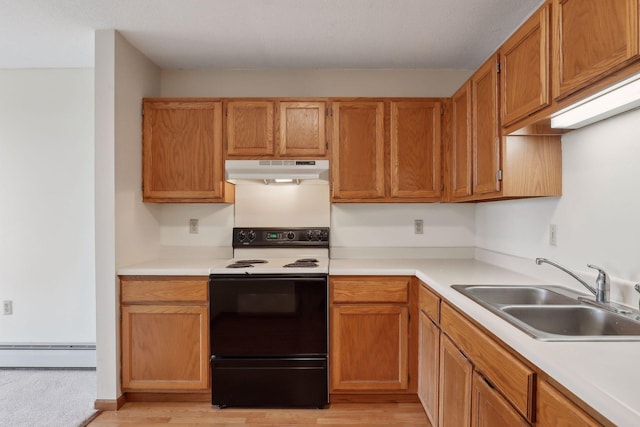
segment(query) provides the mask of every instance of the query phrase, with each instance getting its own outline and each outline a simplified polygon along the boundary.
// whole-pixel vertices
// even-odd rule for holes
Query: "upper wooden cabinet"
[[[325,124],[326,110],[325,102],[278,102],[279,128],[279,154],[283,156],[299,156],[313,159],[326,157],[328,150],[328,142],[325,134],[326,130]]]
[[[274,144],[274,101],[251,101],[230,101],[225,104],[226,126],[226,145],[228,157],[239,156],[271,156],[275,155]]]
[[[391,101],[391,198],[439,199],[441,192],[441,131],[440,127],[441,119],[441,102],[403,102]]]
[[[555,99],[561,99],[579,90],[618,69],[638,57],[640,40],[638,27],[639,23],[639,0],[599,0],[595,1],[575,0],[553,0],[553,95]]]
[[[412,202],[439,201],[441,197],[441,102],[428,100],[401,100],[388,99],[380,100],[337,101],[333,103],[333,117],[332,198],[334,202]],[[389,123],[390,129],[385,130],[385,123]]]
[[[471,96],[470,81],[467,81],[456,93],[452,98],[452,105],[451,110],[452,118],[450,176],[451,188],[450,193],[453,200],[466,198],[472,195],[472,143],[471,138],[472,134],[471,123]]]
[[[226,125],[226,145],[228,158],[300,158],[313,159],[326,158],[328,154],[328,141],[326,137],[326,105],[324,101],[245,100],[230,100],[225,103]]]
[[[473,171],[472,190],[474,195],[485,195],[500,192],[500,169],[501,161],[499,101],[498,94],[498,57],[496,54],[483,64],[471,78],[471,99],[473,163]]]
[[[550,33],[550,5],[546,4],[530,18],[500,47],[501,102],[502,125],[506,126],[535,112],[550,104],[549,81],[550,47],[549,43]]]
[[[332,175],[332,197],[334,201],[353,200],[367,200],[384,198],[385,192],[384,119],[384,101],[354,101],[352,102],[334,102],[332,107],[333,113],[333,153],[331,165]]]
[[[222,106],[220,101],[194,100],[162,100],[144,99],[143,107],[143,202],[231,202],[233,198],[233,186],[224,182],[223,177],[222,122]]]

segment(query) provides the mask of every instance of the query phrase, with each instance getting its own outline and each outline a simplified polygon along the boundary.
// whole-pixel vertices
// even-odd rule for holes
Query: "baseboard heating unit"
[[[96,348],[95,344],[0,344],[0,367],[9,368],[96,368]]]

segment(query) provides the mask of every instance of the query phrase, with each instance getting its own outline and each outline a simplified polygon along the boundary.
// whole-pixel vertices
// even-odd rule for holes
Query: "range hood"
[[[303,180],[317,180],[328,181],[329,177],[329,160],[225,160],[225,177],[227,181],[234,182],[250,180],[251,181],[263,181],[264,183],[277,182],[299,182]]]

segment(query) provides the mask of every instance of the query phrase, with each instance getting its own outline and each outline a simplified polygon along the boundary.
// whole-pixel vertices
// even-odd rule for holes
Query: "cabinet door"
[[[498,59],[496,55],[485,62],[471,78],[472,102],[472,113],[473,175],[473,195],[482,195],[500,192],[500,182],[498,178],[498,174],[500,167],[500,136],[498,92],[498,76],[497,69]]]
[[[219,201],[224,197],[222,142],[222,111],[220,102],[198,101],[189,102],[183,101],[148,101],[143,102],[143,200],[147,202],[196,201]]]
[[[391,102],[391,198],[413,198],[439,200],[441,192],[441,159],[440,155],[441,139],[440,128],[441,106],[440,102]]]
[[[122,389],[133,391],[144,391],[207,390],[209,382],[208,310],[207,306],[147,305],[124,305],[122,309]]]
[[[229,101],[226,105],[226,128],[227,156],[274,156],[274,146],[274,103],[270,101]]]
[[[597,422],[549,384],[545,381],[538,381],[538,391],[536,403],[536,426],[544,427],[573,426],[581,426],[590,427],[601,426]]]
[[[638,56],[639,43],[638,26],[638,0],[601,0],[595,1],[573,0],[553,0],[553,43],[554,55],[553,92],[555,99],[563,98],[615,70],[620,68],[629,60]]]
[[[406,390],[408,386],[408,308],[403,305],[373,304],[360,304],[356,305],[336,305],[332,306],[330,353],[331,391],[377,391]]]
[[[515,34],[506,41],[500,49],[501,71],[501,101],[502,125],[508,125],[535,112],[548,105],[550,101],[549,67],[550,61],[549,34],[549,11],[550,5],[546,4],[517,30]]]
[[[471,196],[472,192],[472,143],[471,120],[471,96],[470,81],[464,84],[456,93],[452,98],[452,115],[451,164],[451,174],[452,196],[455,199]]]
[[[527,427],[529,425],[504,399],[493,387],[489,385],[483,377],[476,372],[473,373],[472,393],[472,427]]]
[[[384,141],[384,102],[335,102],[333,106],[332,175],[333,190],[332,195],[335,202],[344,199],[370,199],[383,198],[385,194]]]
[[[438,426],[443,427],[466,427],[470,425],[471,419],[471,393],[472,373],[473,369],[471,364],[446,335],[441,334],[440,361],[439,398],[439,409]]]
[[[438,395],[439,373],[440,333],[439,329],[422,310],[419,315],[420,319],[419,330],[419,372],[418,395],[431,424],[434,426],[438,426]]]
[[[328,145],[325,134],[325,122],[326,108],[324,102],[279,102],[279,154],[283,156],[292,156],[305,157],[314,159],[326,157]]]

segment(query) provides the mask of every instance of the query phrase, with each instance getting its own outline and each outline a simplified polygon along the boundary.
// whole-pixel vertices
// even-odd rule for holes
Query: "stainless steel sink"
[[[587,295],[560,286],[516,286],[494,285],[452,285],[453,288],[535,338],[546,341],[640,341],[640,323],[637,310],[630,310],[625,314],[616,313],[600,307],[585,304]],[[610,310],[616,310],[613,305]]]
[[[453,288],[466,288],[464,294],[475,300],[481,300],[491,304],[502,305],[510,305],[514,304],[521,305],[536,305],[579,304],[576,298],[562,294],[555,290],[540,287],[524,286],[462,286],[454,285]]]

